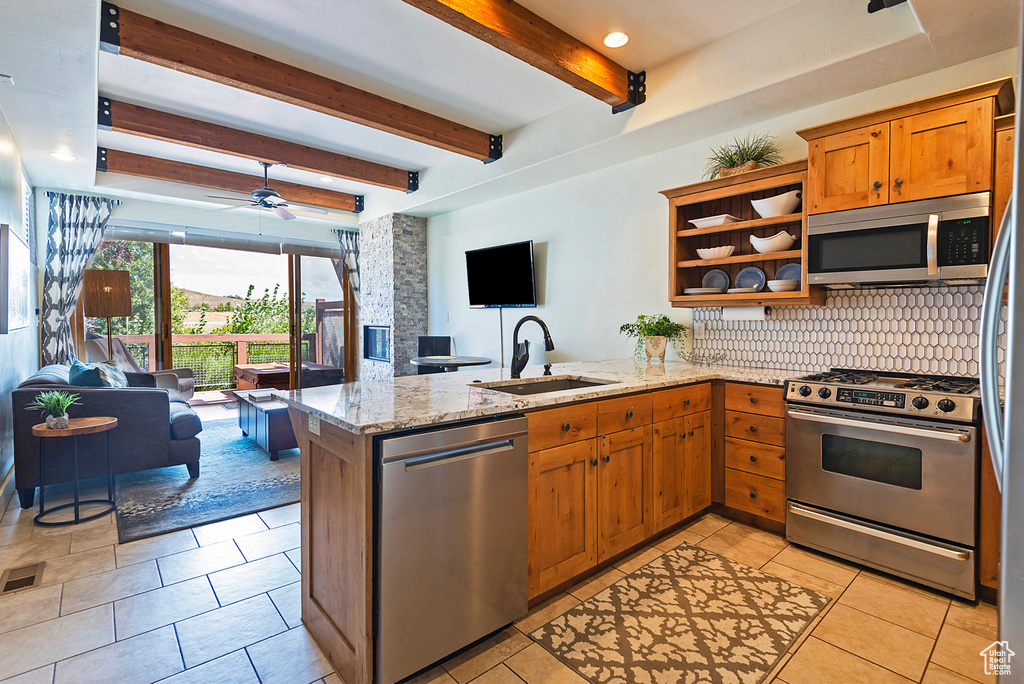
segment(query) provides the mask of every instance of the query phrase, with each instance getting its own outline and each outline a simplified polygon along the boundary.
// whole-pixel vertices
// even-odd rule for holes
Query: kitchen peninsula
[[[783,384],[795,371],[721,365],[707,367],[678,362],[644,368],[631,360],[556,364],[551,378],[540,377],[541,367],[530,367],[518,385],[565,377],[604,384],[521,396],[491,388],[496,383],[509,384],[509,370],[483,369],[322,387],[277,394],[287,405],[302,454],[302,619],[345,681],[355,684],[374,682],[374,615],[376,482],[382,438],[525,414],[529,433],[529,600],[536,601],[628,553],[652,537],[662,535],[714,505],[726,514],[781,532],[785,504]]]

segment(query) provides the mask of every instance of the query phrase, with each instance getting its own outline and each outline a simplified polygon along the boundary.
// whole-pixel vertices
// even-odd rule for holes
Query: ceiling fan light
[[[622,47],[628,43],[629,37],[626,33],[619,31],[612,31],[605,35],[603,41],[606,46],[610,48],[617,48]]]
[[[334,181],[335,180],[331,177],[325,176],[321,176],[319,180],[322,182],[326,183],[330,183]]]

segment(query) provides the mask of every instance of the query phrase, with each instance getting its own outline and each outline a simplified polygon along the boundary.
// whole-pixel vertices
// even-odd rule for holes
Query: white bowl
[[[753,235],[749,236],[749,240],[756,251],[760,253],[772,253],[787,250],[793,245],[796,240],[795,236],[784,231],[781,231],[773,236],[765,238],[759,238]]]
[[[767,218],[781,216],[793,213],[799,205],[802,194],[800,190],[794,190],[786,193],[758,200],[751,200],[751,204],[760,217]]]
[[[731,256],[735,249],[735,245],[727,245],[713,248],[698,248],[696,251],[700,259],[713,259]]]
[[[695,219],[690,220],[689,222],[698,228],[702,228],[716,226],[740,221],[740,219],[729,214],[723,214],[714,216]]]
[[[770,280],[766,282],[768,287],[772,292],[784,292],[795,291],[800,285],[800,280]]]

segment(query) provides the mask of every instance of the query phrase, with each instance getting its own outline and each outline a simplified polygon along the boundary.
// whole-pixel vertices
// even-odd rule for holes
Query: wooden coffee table
[[[235,394],[238,398],[238,423],[243,435],[249,437],[270,454],[270,461],[278,460],[280,451],[298,447],[288,414],[287,405],[275,399],[268,398],[271,390],[254,390],[252,391],[236,391]]]
[[[289,390],[289,364],[282,362],[234,365],[233,373],[238,390],[273,389]],[[333,366],[309,362],[302,362],[302,368],[304,384],[314,385],[333,384],[344,382],[344,374],[342,369]]]

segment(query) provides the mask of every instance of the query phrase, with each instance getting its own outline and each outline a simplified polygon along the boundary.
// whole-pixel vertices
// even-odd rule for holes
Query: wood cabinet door
[[[688,504],[685,515],[689,516],[709,506],[711,501],[711,411],[705,411],[700,413],[690,415],[685,418],[685,471],[686,493]]]
[[[597,564],[596,489],[598,464],[596,440],[592,439],[531,453],[529,471],[529,537],[528,560],[529,594],[533,598]]]
[[[987,438],[982,434],[980,501],[979,506],[978,565],[979,583],[992,589],[998,589],[1000,558],[1002,498],[996,482]]]
[[[992,186],[993,162],[993,100],[986,98],[891,121],[890,170],[890,202],[901,202],[990,190]]]
[[[689,506],[686,489],[686,418],[677,418],[656,423],[653,427],[651,486],[652,510],[651,509],[652,535],[681,521],[689,514]]]
[[[883,123],[812,140],[809,144],[808,157],[808,214],[815,214],[885,204],[889,201],[889,123]]]
[[[601,562],[646,539],[648,518],[645,491],[652,438],[651,425],[641,427],[606,435],[600,438],[598,473],[598,561]]]

